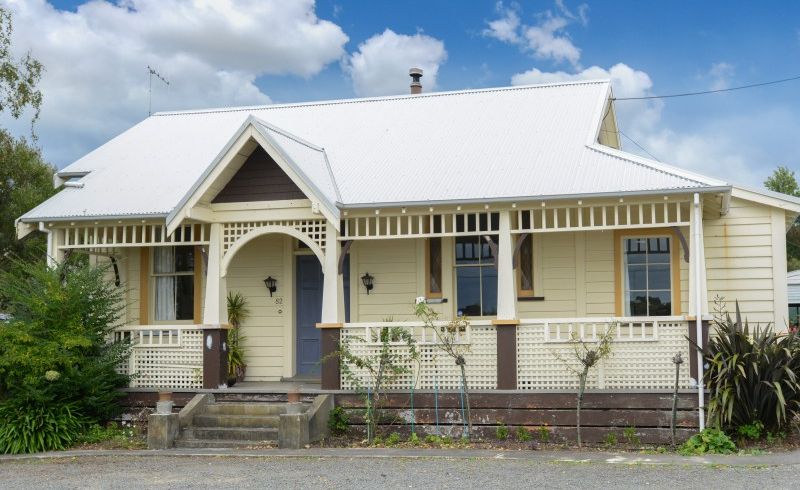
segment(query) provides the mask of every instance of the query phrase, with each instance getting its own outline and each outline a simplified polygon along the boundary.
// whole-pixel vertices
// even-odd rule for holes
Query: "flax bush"
[[[118,389],[127,385],[128,377],[117,373],[115,367],[128,358],[129,346],[125,343],[108,343],[111,330],[116,326],[123,308],[123,290],[113,284],[106,267],[89,265],[85,258],[69,260],[53,269],[41,263],[33,263],[12,259],[10,268],[0,274],[0,298],[13,318],[10,322],[0,325],[0,413],[5,414],[0,419],[0,453],[32,452],[65,447],[75,441],[83,426],[108,420],[119,413],[118,399],[123,395]],[[32,431],[36,433],[35,437],[24,436]]]
[[[740,427],[757,424],[768,431],[782,430],[800,411],[800,341],[795,333],[776,333],[769,325],[751,330],[747,322],[742,320],[737,302],[735,319],[726,313],[715,320],[715,335],[711,335],[704,353],[708,367],[704,376],[706,387],[710,391],[709,410],[709,421],[716,427],[736,433]]]

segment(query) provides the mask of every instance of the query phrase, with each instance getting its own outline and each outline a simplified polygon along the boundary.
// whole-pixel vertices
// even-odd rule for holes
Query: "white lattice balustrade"
[[[134,375],[129,387],[178,389],[185,388],[202,388],[203,351],[202,353],[203,331],[194,325],[164,326],[160,325],[119,327],[114,333],[114,340],[130,339],[132,346],[129,362],[117,368],[121,373]]]
[[[412,360],[408,347],[403,341],[391,342],[391,353],[398,356],[400,363],[408,372],[394,378],[385,388],[392,389],[459,389],[461,385],[461,375],[460,368],[449,355],[442,351],[434,333],[410,322],[363,324],[348,324],[341,330],[341,337],[348,345],[349,350],[355,355],[361,357],[371,356],[377,358],[382,346],[378,336],[381,328],[400,326],[410,332],[416,340],[420,359]],[[495,328],[487,321],[473,322],[456,340],[464,350],[466,365],[467,382],[469,389],[494,389],[496,385],[497,362],[496,355],[496,337]],[[365,388],[374,384],[367,370],[350,365],[349,370],[358,380],[352,379],[342,372],[342,390],[356,390],[360,385]]]
[[[575,337],[591,344],[610,329],[612,335],[611,356],[590,370],[586,388],[629,389],[673,389],[675,381],[675,366],[671,359],[680,351],[685,362],[681,367],[680,388],[690,388],[689,362],[688,323],[681,317],[655,319],[630,318],[598,318],[535,320],[522,320],[517,330],[517,352],[518,388],[528,390],[571,389],[578,387],[577,376],[570,370],[565,361],[574,369],[578,369],[578,363],[574,356]]]

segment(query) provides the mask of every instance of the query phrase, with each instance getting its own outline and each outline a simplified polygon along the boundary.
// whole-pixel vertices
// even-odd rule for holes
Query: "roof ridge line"
[[[344,99],[331,99],[327,100],[264,105],[212,108],[193,110],[156,112],[150,117],[185,116],[221,113],[242,112],[258,110],[285,109],[290,108],[353,104],[360,103],[383,102],[407,99],[411,100],[460,95],[468,95],[480,93],[500,92],[524,90],[551,88],[576,85],[606,84],[610,83],[610,79],[589,79],[585,80],[566,81],[543,84],[533,84],[510,86],[491,87],[476,89],[467,89],[417,94],[400,94],[384,96],[354,98]]]
[[[254,115],[251,115],[252,119],[268,129],[284,136],[294,141],[315,151],[324,152],[324,148],[316,145],[288,131],[273,125]]]

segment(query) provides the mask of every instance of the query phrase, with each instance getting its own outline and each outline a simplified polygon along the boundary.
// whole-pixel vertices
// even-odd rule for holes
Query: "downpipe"
[[[694,272],[695,280],[695,311],[696,333],[697,344],[699,348],[697,354],[698,377],[697,382],[698,387],[699,423],[699,428],[702,432],[705,428],[704,369],[702,322],[702,294],[700,285],[702,268],[701,257],[703,257],[701,247],[702,225],[702,214],[700,204],[700,197],[699,193],[694,193],[694,234],[693,238],[694,244],[695,268]]]

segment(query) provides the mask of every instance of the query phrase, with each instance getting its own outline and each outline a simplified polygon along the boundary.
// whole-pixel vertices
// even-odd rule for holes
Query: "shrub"
[[[529,431],[525,428],[521,426],[519,426],[516,431],[516,437],[517,441],[522,442],[527,442],[531,440],[531,435]]]
[[[427,444],[436,445],[440,445],[442,442],[441,437],[437,435],[429,435],[425,437],[425,441]]]
[[[32,413],[9,418],[0,417],[0,430],[6,435],[16,433],[25,438],[25,430],[38,426],[35,440],[24,440],[5,451],[32,451],[58,448],[74,442],[75,427],[85,423],[95,423],[105,421],[120,413],[118,401],[124,394],[118,389],[127,385],[129,377],[118,373],[115,368],[127,359],[130,347],[127,342],[108,343],[108,339],[124,308],[123,290],[115,286],[109,276],[107,267],[89,265],[86,260],[73,259],[51,269],[42,263],[28,263],[11,258],[9,269],[0,273],[0,301],[5,303],[13,319],[0,328],[0,397],[4,407],[20,407],[20,411]]]
[[[796,333],[776,334],[769,325],[751,331],[747,323],[742,321],[737,302],[735,320],[727,314],[715,320],[716,334],[711,336],[704,353],[709,367],[705,373],[705,383],[710,392],[709,408],[709,421],[713,426],[733,429],[759,421],[767,431],[783,429],[800,411],[800,347]]]
[[[80,436],[85,425],[85,421],[73,404],[38,403],[32,399],[19,397],[7,400],[0,405],[0,440],[0,453],[9,454],[17,454],[66,449],[76,442]]]
[[[740,425],[737,429],[737,434],[742,438],[754,440],[757,440],[761,438],[763,433],[764,427],[763,423],[760,421],[756,421],[751,423],[747,424]]]
[[[613,447],[617,445],[618,443],[618,437],[616,433],[611,432],[606,434],[603,441],[605,446],[609,447]]]
[[[339,436],[346,434],[349,424],[349,416],[342,407],[336,407],[329,411],[328,427],[330,430],[332,435]]]
[[[731,439],[721,430],[714,428],[706,428],[705,430],[693,436],[682,445],[679,449],[679,453],[683,455],[723,454],[729,454],[735,452],[737,448]]]
[[[420,440],[417,434],[415,432],[411,434],[408,440],[408,441],[412,446],[416,446],[420,444]]]
[[[496,438],[500,440],[505,440],[507,439],[509,435],[509,431],[508,427],[504,424],[500,425],[496,428]]]

